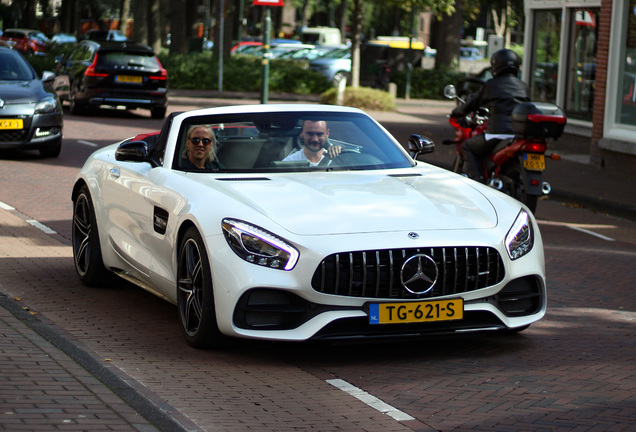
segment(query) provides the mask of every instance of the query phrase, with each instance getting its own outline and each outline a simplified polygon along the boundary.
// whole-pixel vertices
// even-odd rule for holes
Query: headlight
[[[520,258],[530,252],[533,246],[534,240],[533,230],[529,215],[526,211],[521,210],[511,228],[505,238],[505,244],[508,254],[513,261]]]
[[[55,112],[58,106],[57,99],[53,98],[46,98],[38,102],[35,106],[35,113],[50,113]]]
[[[280,269],[288,271],[292,269],[298,261],[299,253],[295,248],[282,239],[269,232],[258,227],[239,220],[229,219],[224,219],[222,222],[223,233],[229,245],[236,254],[247,262],[275,269]]]

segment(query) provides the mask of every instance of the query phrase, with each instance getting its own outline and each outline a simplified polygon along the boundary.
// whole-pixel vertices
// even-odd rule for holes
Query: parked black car
[[[48,88],[53,81],[55,75],[49,71],[43,73],[42,80],[38,77],[35,71],[19,52],[5,47],[0,47],[0,149],[37,149],[43,157],[56,157],[60,154],[62,143],[63,115],[61,102],[55,93]]]
[[[150,110],[152,118],[162,118],[166,115],[168,88],[168,75],[151,48],[146,45],[128,42],[97,41],[83,40],[63,58],[58,59],[54,88],[61,99],[70,102],[70,113],[75,114],[84,114],[87,108],[98,108],[102,106],[122,106],[128,109],[144,108]]]

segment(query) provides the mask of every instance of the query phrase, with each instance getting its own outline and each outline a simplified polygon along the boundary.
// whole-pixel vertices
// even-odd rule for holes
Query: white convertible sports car
[[[73,188],[73,248],[76,271],[86,285],[102,284],[114,273],[176,304],[185,340],[194,347],[218,347],[227,336],[292,341],[417,336],[491,330],[519,331],[543,317],[547,305],[543,245],[535,219],[521,203],[493,189],[413,158],[434,149],[431,141],[413,134],[409,141],[410,154],[377,122],[359,109],[323,105],[273,104],[202,109],[168,116],[161,132],[137,137],[98,150],[86,161]],[[201,141],[188,135],[194,126],[206,126],[215,139],[202,141],[216,150],[215,164],[199,170],[185,161],[187,141]],[[307,160],[285,160],[290,153],[305,151],[303,126],[325,121],[328,129],[321,163],[312,164]],[[334,147],[341,154],[329,156]]]

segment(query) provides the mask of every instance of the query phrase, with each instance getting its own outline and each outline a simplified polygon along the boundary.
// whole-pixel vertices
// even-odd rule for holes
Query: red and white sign
[[[283,0],[254,0],[252,5],[271,6],[284,6],[284,4]]]
[[[582,10],[580,11],[576,11],[575,16],[575,20],[577,25],[583,26],[596,27],[596,21],[593,14],[589,11]]]

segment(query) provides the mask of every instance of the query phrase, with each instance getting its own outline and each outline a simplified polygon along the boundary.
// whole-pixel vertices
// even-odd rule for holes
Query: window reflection
[[[570,44],[568,52],[568,65],[565,106],[567,117],[590,121],[592,117],[595,81],[598,32],[598,21],[600,9],[595,8],[577,9],[571,11]]]
[[[535,48],[533,59],[531,79],[531,100],[538,101],[556,103],[556,95],[557,73],[560,48],[561,18],[561,10],[546,10],[536,12],[534,23],[535,27],[533,34],[535,39],[533,45]]]
[[[619,77],[621,83],[618,87],[619,94],[617,98],[618,105],[617,112],[617,122],[629,125],[636,125],[636,0],[630,0],[625,19],[626,32],[622,52],[622,73]]]

